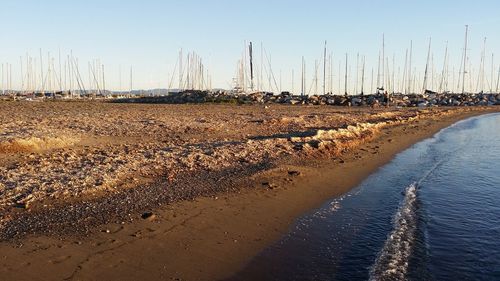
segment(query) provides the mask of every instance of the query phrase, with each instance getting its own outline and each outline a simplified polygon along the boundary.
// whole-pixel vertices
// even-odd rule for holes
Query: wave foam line
[[[417,225],[417,184],[413,183],[406,189],[404,201],[397,212],[394,221],[394,229],[388,237],[383,247],[370,271],[370,280],[405,280],[408,268],[408,263],[413,247],[416,235]]]

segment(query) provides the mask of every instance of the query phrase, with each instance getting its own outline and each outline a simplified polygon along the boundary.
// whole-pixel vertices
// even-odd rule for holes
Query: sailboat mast
[[[254,81],[253,64],[253,57],[252,42],[250,42],[249,46],[249,50],[250,68],[251,83],[250,88],[253,93],[254,87]]]
[[[121,95],[122,87],[122,72],[121,65],[119,65],[119,89]]]
[[[315,60],[315,70],[314,83],[315,81],[314,94],[317,95],[318,93],[318,70],[319,64],[317,60]]]
[[[365,71],[365,56],[363,56],[362,61],[363,61],[362,64],[362,69],[361,86],[361,94],[363,97],[364,93],[364,87]]]
[[[465,39],[464,52],[463,65],[462,82],[462,94],[466,93],[465,92],[465,77],[466,71],[467,53],[468,33],[468,25],[465,25],[466,30],[465,31]]]
[[[59,70],[59,82],[60,90],[62,93],[62,72],[61,55],[61,51],[59,47],[58,54]]]
[[[441,75],[441,79],[439,88],[439,92],[441,92],[441,93],[445,91],[444,87],[445,83],[446,70],[447,66],[448,48],[448,41],[446,41],[445,55],[444,56],[443,67]]]
[[[103,93],[104,95],[106,90],[105,81],[105,75],[104,70],[104,66],[102,63],[102,85]]]
[[[43,64],[42,51],[40,47],[40,67],[41,71],[40,75],[41,83],[41,91],[43,95],[44,93],[44,79],[43,68]]]
[[[263,44],[261,41],[260,48],[261,46],[260,54],[261,58],[260,56],[260,80],[259,78],[260,84],[260,89],[262,92],[264,83],[263,80],[264,65],[263,60]]]
[[[4,65],[2,62],[1,67],[1,81],[2,95],[5,95],[4,79]]]
[[[380,72],[381,68],[380,69],[381,58],[381,54],[379,50],[378,57],[377,74],[377,84],[376,82],[377,91],[375,92],[378,92],[378,90],[381,86],[380,80],[381,76]]]
[[[22,56],[20,56],[20,66],[21,82],[21,86],[20,90],[23,91],[24,89],[24,82],[23,65]]]
[[[390,75],[391,71],[390,73],[389,62],[388,57],[386,57],[386,64],[387,80],[386,78],[387,82],[386,87],[384,87],[385,92],[389,92],[391,91],[390,86],[391,88],[391,77]]]
[[[357,53],[356,62],[356,74],[355,78],[356,77],[354,90],[354,94],[358,94],[359,77],[359,52]]]
[[[12,86],[12,64],[10,64],[9,67],[9,90],[11,94],[13,93]]]
[[[497,79],[496,83],[497,81],[496,86],[496,91],[494,92],[499,93],[500,77],[500,66],[499,66]]]
[[[67,91],[67,61],[65,61],[64,64],[64,88],[63,86],[64,91]]]
[[[326,93],[326,64],[327,46],[327,41],[325,40],[324,48],[323,61],[323,95],[327,94]]]
[[[247,86],[246,88],[247,82],[247,74],[246,76],[247,68],[247,54],[245,50],[243,53],[242,66],[243,90],[243,92],[247,93]],[[246,39],[244,42],[244,49],[246,49]]]
[[[382,70],[381,85],[381,89],[382,87],[385,91],[385,35],[383,32],[382,45]]]
[[[391,78],[392,82],[392,93],[395,93],[396,92],[396,88],[395,73],[396,68],[395,67],[395,55],[393,52],[392,65],[392,80]]]
[[[407,73],[408,55],[408,49],[406,49],[405,57],[405,61],[402,78],[401,85],[401,89],[404,94],[408,93],[407,92],[407,87],[406,83],[407,79]]]
[[[303,55],[302,57],[302,69],[301,73],[302,71],[301,84],[301,96],[304,96],[305,90],[305,61]]]
[[[344,87],[345,91],[345,95],[348,95],[347,90],[347,86],[348,70],[348,55],[346,52],[345,68],[345,82]]]
[[[427,89],[425,88],[427,88],[428,70],[430,57],[431,43],[431,38],[429,38],[429,42],[427,58],[425,70],[424,75],[424,79],[423,84],[422,91],[423,95]]]
[[[490,89],[490,93],[493,93],[494,74],[494,55],[492,52],[491,61],[491,68]]]
[[[372,66],[371,73],[371,80],[370,91],[372,91],[373,91],[374,87],[373,89],[374,77],[374,69]],[[372,93],[374,92],[370,92]]]
[[[334,63],[333,56],[333,52],[331,52],[329,58],[330,80],[330,84],[329,91],[332,95],[334,91],[333,88],[334,83],[333,79],[334,73],[333,61]]]
[[[183,58],[183,51],[181,47],[179,54],[179,82],[178,86],[179,90],[183,90],[183,66],[182,62]]]
[[[481,54],[481,58],[480,67],[479,67],[477,83],[476,88],[477,92],[484,92],[484,74],[485,56],[485,50],[486,42],[486,38],[485,36]]]
[[[412,80],[412,71],[411,67],[412,61],[412,41],[410,41],[410,47],[409,60],[408,65],[409,63],[408,72],[408,83],[407,87],[408,87],[407,93],[410,94],[411,94]]]
[[[70,51],[70,55],[67,56],[68,64],[69,85],[68,91],[69,89],[70,93],[71,98],[73,98],[73,77],[74,77],[73,73],[74,69],[73,64],[73,58],[72,50]]]

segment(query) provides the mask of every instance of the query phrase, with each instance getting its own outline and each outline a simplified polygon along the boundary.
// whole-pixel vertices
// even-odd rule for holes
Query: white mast
[[[264,86],[263,78],[264,66],[263,55],[264,57],[263,50],[263,44],[261,41],[260,60],[260,80],[259,78],[260,85],[259,90],[262,91]]]
[[[334,91],[333,88],[334,82],[333,78],[334,74],[334,68],[333,63],[334,61],[333,56],[333,52],[331,52],[329,58],[330,77],[330,92],[332,95]]]
[[[59,82],[60,90],[62,93],[62,74],[61,57],[61,51],[59,47],[58,53],[59,69]]]
[[[387,73],[386,78],[387,76],[386,82],[388,83],[384,84],[387,86],[383,89],[387,92],[390,92],[391,80],[390,72],[389,63],[388,57],[387,56],[385,61],[386,65],[386,69],[385,67]]]
[[[344,91],[345,89],[344,94],[347,96],[348,95],[347,88],[348,71],[348,55],[346,52],[345,68],[345,76]]]
[[[477,82],[476,87],[477,92],[484,92],[484,78],[485,78],[484,74],[485,56],[486,36],[484,39],[482,52],[481,53],[481,58],[480,67],[478,73],[478,78]]]
[[[67,61],[65,61],[64,64],[64,88],[63,86],[64,91],[67,91]]]
[[[132,74],[133,76],[133,70],[131,65],[130,70],[130,90],[129,94],[132,95],[132,90],[133,86],[132,82],[133,84],[133,78]]]
[[[442,71],[441,75],[441,79],[439,88],[439,92],[443,93],[445,90],[446,92],[447,82],[446,83],[448,73],[447,75],[448,69],[447,65],[448,57],[448,41],[446,41],[445,53],[444,58]]]
[[[183,51],[181,47],[179,54],[179,83],[178,87],[180,91],[181,90],[183,89],[183,65],[182,63]]]
[[[246,49],[247,47],[246,40],[244,40],[244,46],[242,66],[243,87],[243,92],[246,93],[247,91],[246,83],[247,77],[246,73],[247,69],[247,54]]]
[[[121,95],[122,89],[122,72],[121,65],[119,65],[119,91]]]
[[[376,92],[378,92],[378,89],[381,88],[381,84],[380,80],[381,76],[381,69],[380,65],[381,61],[381,54],[379,50],[378,57],[377,74],[377,82],[376,84],[377,90]]]
[[[327,46],[327,42],[326,39],[324,45],[323,62],[323,95],[327,94],[326,93],[326,64]]]
[[[68,57],[69,63],[68,61],[69,79],[69,89],[71,92],[71,97],[73,97],[73,76],[74,72],[73,59],[73,54],[71,49],[70,54]]]
[[[13,89],[12,84],[12,64],[9,64],[9,92],[12,93],[12,87]]]
[[[370,94],[373,93],[374,87],[373,89],[374,81],[374,69],[372,66],[371,73],[371,81],[370,90]]]
[[[342,63],[341,59],[339,59],[338,72],[338,94],[342,93],[341,92],[342,86],[341,87],[342,82],[341,84],[342,77],[341,73],[342,67]]]
[[[428,71],[430,55],[431,45],[431,38],[429,38],[429,44],[427,58],[425,70],[424,75],[424,79],[423,84],[422,91],[423,95],[427,89],[426,89],[427,87]]]
[[[41,88],[40,88],[43,95],[44,93],[44,81],[43,68],[43,64],[42,51],[40,47],[40,68],[41,72],[40,74],[41,84]]]
[[[467,52],[468,34],[468,25],[465,25],[466,30],[465,33],[465,45],[464,50],[463,65],[462,82],[462,94],[466,93],[465,92],[465,78],[466,70],[467,56]]]
[[[314,82],[315,80],[314,94],[317,95],[318,93],[318,62],[319,61],[315,60],[315,71]]]
[[[20,56],[20,66],[21,82],[21,89],[20,87],[21,92],[24,92],[24,81],[23,66],[22,56]]]
[[[406,83],[407,79],[407,75],[408,57],[408,49],[406,49],[405,57],[405,61],[404,65],[402,78],[400,82],[401,84],[400,88],[402,92],[402,93],[407,94],[407,87]]]
[[[102,82],[103,94],[105,94],[106,89],[105,80],[104,65],[103,63],[102,65]]]
[[[279,77],[279,93],[282,93],[282,71],[280,68]]]
[[[412,39],[410,42],[409,63],[408,72],[408,86],[407,84],[408,89],[407,93],[410,94],[411,94],[412,80],[412,73],[411,69],[412,59]]]
[[[302,71],[301,84],[301,96],[304,96],[305,92],[305,63],[304,56],[302,56],[302,69],[301,73]],[[500,71],[499,72],[500,74]]]
[[[382,87],[385,91],[385,35],[383,32],[382,52],[382,68],[381,89]]]
[[[393,53],[392,63],[393,61],[392,68],[392,93],[395,93],[396,91],[396,85],[395,74],[396,70],[395,63],[395,53]]]
[[[355,76],[356,78],[354,93],[356,96],[358,93],[359,76],[359,52],[357,53],[356,62],[356,76]]]
[[[491,68],[490,89],[490,93],[493,93],[494,74],[494,53],[492,53],[491,60]]]
[[[500,77],[500,66],[499,66],[497,79],[496,84],[496,88],[495,92],[498,94],[499,93]]]
[[[361,82],[361,93],[360,93],[363,97],[364,93],[364,88],[365,72],[365,56],[363,56],[362,61],[362,65]]]
[[[1,67],[1,74],[2,78],[1,82],[2,81],[1,85],[2,89],[2,95],[5,95],[4,79],[4,65],[2,62]]]

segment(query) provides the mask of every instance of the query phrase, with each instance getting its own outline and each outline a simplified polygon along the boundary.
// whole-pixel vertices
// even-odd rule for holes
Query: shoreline
[[[330,198],[349,191],[377,169],[387,163],[398,153],[460,120],[477,115],[498,112],[496,107],[484,110],[462,111],[445,116],[443,120],[421,119],[408,123],[383,128],[374,139],[363,144],[363,149],[347,152],[338,159],[317,159],[306,165],[282,165],[251,175],[249,181],[242,180],[239,184],[253,184],[254,188],[243,188],[238,193],[222,194],[215,197],[207,197],[171,204],[154,211],[154,216],[131,224],[110,224],[99,227],[102,231],[85,238],[68,236],[63,238],[36,236],[23,239],[16,245],[0,242],[2,257],[0,274],[8,278],[35,280],[41,276],[52,279],[71,280],[115,279],[130,280],[147,277],[147,279],[213,280],[227,278],[238,272],[258,253],[286,233],[297,217],[320,206]]]

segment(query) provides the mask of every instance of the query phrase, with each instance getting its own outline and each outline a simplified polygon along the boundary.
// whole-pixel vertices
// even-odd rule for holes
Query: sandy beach
[[[409,109],[389,108],[345,108],[322,106],[232,105],[143,105],[71,102],[16,103],[0,102],[0,276],[6,280],[216,280],[229,278],[244,267],[254,256],[283,235],[298,216],[320,205],[329,198],[345,193],[398,153],[413,144],[466,117],[498,111],[496,107]]]

